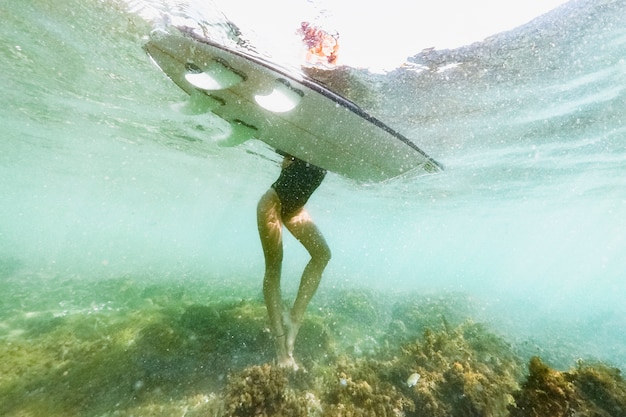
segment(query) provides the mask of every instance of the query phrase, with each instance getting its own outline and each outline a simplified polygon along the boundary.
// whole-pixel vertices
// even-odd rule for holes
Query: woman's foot
[[[296,362],[293,356],[289,356],[289,357],[277,360],[277,365],[282,368],[284,368],[290,370],[297,371],[299,370],[299,366]]]
[[[295,342],[298,332],[299,332],[300,324],[293,320],[290,314],[284,311],[283,316],[283,324],[286,338],[285,343],[287,354],[293,358],[293,354]]]
[[[287,344],[286,342],[287,338],[285,334],[275,337],[277,356],[277,365],[282,368],[293,369],[291,370],[298,371],[299,367],[293,357],[292,353],[287,350]]]

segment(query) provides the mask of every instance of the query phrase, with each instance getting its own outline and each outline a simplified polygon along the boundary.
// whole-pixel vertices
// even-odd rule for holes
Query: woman
[[[289,155],[285,155],[280,176],[258,203],[257,217],[258,227],[265,258],[265,272],[263,286],[263,293],[269,317],[271,330],[275,339],[278,365],[297,369],[297,365],[293,357],[293,348],[303,315],[320,282],[322,273],[330,259],[331,253],[324,238],[303,206],[323,180],[326,174],[325,170]],[[311,257],[303,272],[298,292],[292,307],[289,311],[283,312],[280,284],[283,254],[282,236],[283,226],[306,248]]]
[[[305,61],[310,65],[317,65],[334,67],[337,63],[339,46],[339,35],[336,33],[332,34],[318,27],[314,26],[307,22],[302,22],[299,32],[301,34],[304,45],[307,49]]]

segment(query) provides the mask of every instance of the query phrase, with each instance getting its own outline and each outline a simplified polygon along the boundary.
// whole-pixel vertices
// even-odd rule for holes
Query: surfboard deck
[[[429,156],[410,140],[363,110],[359,106],[295,70],[284,68],[257,56],[223,46],[189,32],[172,32],[154,31],[144,48],[152,59],[171,80],[196,100],[201,100],[208,109],[232,125],[234,133],[232,143],[239,143],[251,138],[259,139],[274,148],[346,177],[365,182],[379,182],[413,171],[433,173],[443,170],[443,166]]]

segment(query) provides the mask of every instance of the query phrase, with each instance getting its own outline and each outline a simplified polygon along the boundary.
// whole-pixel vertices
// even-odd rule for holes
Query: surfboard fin
[[[275,81],[271,92],[268,95],[258,94],[254,97],[258,105],[267,110],[276,113],[284,113],[293,110],[300,102],[304,94],[301,90],[294,88],[285,78],[280,78]]]
[[[186,72],[185,78],[190,84],[199,89],[210,91],[228,89],[240,83],[247,78],[244,74],[233,69],[224,61],[220,59],[215,59],[205,64],[204,70],[195,64],[190,62],[185,65]]]
[[[232,147],[237,146],[255,137],[258,131],[257,128],[238,119],[236,119],[230,123],[231,127],[231,131],[230,135],[222,139],[217,142],[219,146],[228,147]]]
[[[225,104],[218,98],[209,95],[202,91],[197,90],[190,93],[190,99],[186,101],[183,105],[178,107],[179,111],[184,114],[193,115],[198,115],[208,113]]]

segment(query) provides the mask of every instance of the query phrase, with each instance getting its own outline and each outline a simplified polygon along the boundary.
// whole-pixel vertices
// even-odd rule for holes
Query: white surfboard
[[[241,142],[251,138],[256,138],[279,150],[346,177],[365,182],[380,182],[417,169],[431,174],[444,168],[419,148],[416,144],[351,102],[297,71],[287,69],[250,54],[222,46],[188,32],[170,33],[159,31],[153,33],[143,48],[170,79],[196,100],[200,100],[206,108],[230,123],[234,129],[233,142]]]

